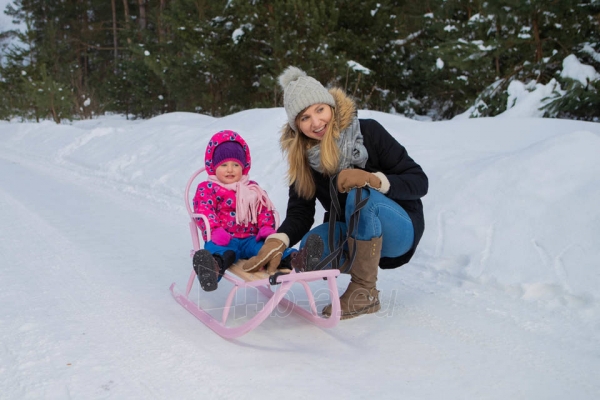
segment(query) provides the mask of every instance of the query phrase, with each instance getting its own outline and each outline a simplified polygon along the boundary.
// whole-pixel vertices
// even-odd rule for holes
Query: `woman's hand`
[[[271,274],[275,273],[280,263],[285,249],[286,249],[289,242],[287,235],[280,233],[276,233],[267,237],[266,241],[257,255],[247,260],[244,264],[243,269],[248,272],[256,272],[266,266],[267,272]]]
[[[380,178],[374,174],[360,169],[345,169],[340,171],[337,177],[337,185],[338,191],[344,193],[348,192],[352,189],[367,186],[376,189],[380,189],[382,185],[382,182]]]

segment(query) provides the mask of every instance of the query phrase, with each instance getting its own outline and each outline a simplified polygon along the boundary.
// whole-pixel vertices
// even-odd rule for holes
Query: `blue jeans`
[[[397,203],[378,191],[364,187],[361,199],[368,197],[368,202],[361,210],[357,228],[352,236],[354,239],[367,241],[378,237],[383,236],[381,257],[388,257],[392,258],[401,256],[411,249],[414,239],[414,230],[412,222],[406,211]],[[328,235],[329,223],[325,223],[310,230],[303,238],[299,247],[303,247],[308,236],[312,234],[319,234],[325,243],[324,256],[329,254]],[[346,221],[350,221],[350,217],[355,209],[356,190],[353,189],[348,193],[345,210]],[[347,234],[347,223],[336,222],[334,243],[338,243],[340,236],[344,239]],[[345,258],[342,256],[342,263]]]
[[[247,259],[257,255],[264,243],[264,239],[257,242],[255,236],[251,236],[243,239],[233,237],[227,246],[221,246],[217,245],[211,241],[205,243],[204,249],[208,250],[212,254],[222,255],[226,250],[233,250],[236,255],[235,261],[242,259]],[[289,248],[284,251],[282,259],[286,257],[293,252],[298,251],[294,249]]]

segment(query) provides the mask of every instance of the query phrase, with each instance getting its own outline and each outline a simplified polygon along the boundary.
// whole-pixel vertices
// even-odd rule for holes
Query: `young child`
[[[216,289],[224,271],[240,258],[249,258],[257,255],[265,240],[270,235],[276,233],[275,209],[266,192],[255,182],[249,179],[248,175],[251,165],[250,149],[244,139],[236,131],[224,130],[215,134],[208,143],[205,154],[205,167],[209,178],[199,184],[193,200],[194,213],[202,214],[208,218],[211,232],[211,240],[207,242],[207,228],[202,218],[197,218],[197,223],[201,230],[205,244],[204,249],[197,251],[193,258],[193,266],[203,290],[212,291]],[[294,249],[286,249],[282,255],[283,259],[290,260]]]

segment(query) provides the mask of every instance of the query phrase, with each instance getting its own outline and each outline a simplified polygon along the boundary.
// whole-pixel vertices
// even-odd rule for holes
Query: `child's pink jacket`
[[[256,224],[236,225],[236,192],[225,188],[212,181],[203,181],[198,186],[193,201],[194,213],[199,213],[204,215],[208,218],[211,231],[221,227],[231,234],[236,238],[244,238],[257,235],[259,229],[265,226],[275,228],[275,216],[272,210],[263,209],[258,215]],[[225,141],[234,140],[241,144],[246,154],[246,163],[243,167],[243,174],[247,176],[251,165],[251,159],[248,145],[241,136],[234,132],[226,130],[215,134],[207,146],[205,157],[205,169],[210,176],[216,174],[212,165],[212,155],[216,147]],[[203,238],[206,242],[206,229],[202,219],[197,219],[197,223],[202,232]],[[253,180],[248,183],[257,184]]]

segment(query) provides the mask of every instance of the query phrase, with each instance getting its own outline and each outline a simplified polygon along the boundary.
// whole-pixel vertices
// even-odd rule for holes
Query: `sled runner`
[[[202,297],[209,294],[200,290],[196,274],[192,268],[184,294],[180,293],[173,282],[170,287],[171,292],[176,301],[197,318],[222,337],[230,339],[239,337],[260,325],[274,310],[279,309],[293,312],[312,322],[319,327],[328,328],[334,327],[340,320],[340,308],[339,297],[335,279],[341,271],[334,269],[321,270],[306,272],[292,272],[288,274],[277,273],[271,276],[263,271],[252,273],[243,271],[241,263],[237,263],[226,271],[221,280],[220,288],[224,289],[230,285],[223,284],[227,281],[232,284],[229,294],[223,307],[217,310],[223,310],[219,318],[215,316],[201,306]],[[230,314],[236,294],[240,293],[240,289],[247,290],[254,290],[263,295],[267,300],[257,312],[238,325],[231,324],[232,319]],[[196,223],[196,218],[203,218],[206,227],[210,227],[207,218],[203,215],[194,213],[190,201],[190,189],[193,183],[200,174],[205,171],[204,167],[192,174],[186,185],[185,194],[185,204],[191,220],[189,224],[193,247],[191,256],[200,249],[201,234]],[[331,317],[327,318],[320,316],[317,310],[314,295],[308,282],[327,280],[329,297],[333,308]],[[308,309],[286,298],[286,294],[294,295],[290,290],[295,283],[303,287],[307,297],[303,302],[308,303]],[[198,293],[196,300],[189,297],[195,281]],[[210,229],[207,229],[207,239],[210,240]]]

